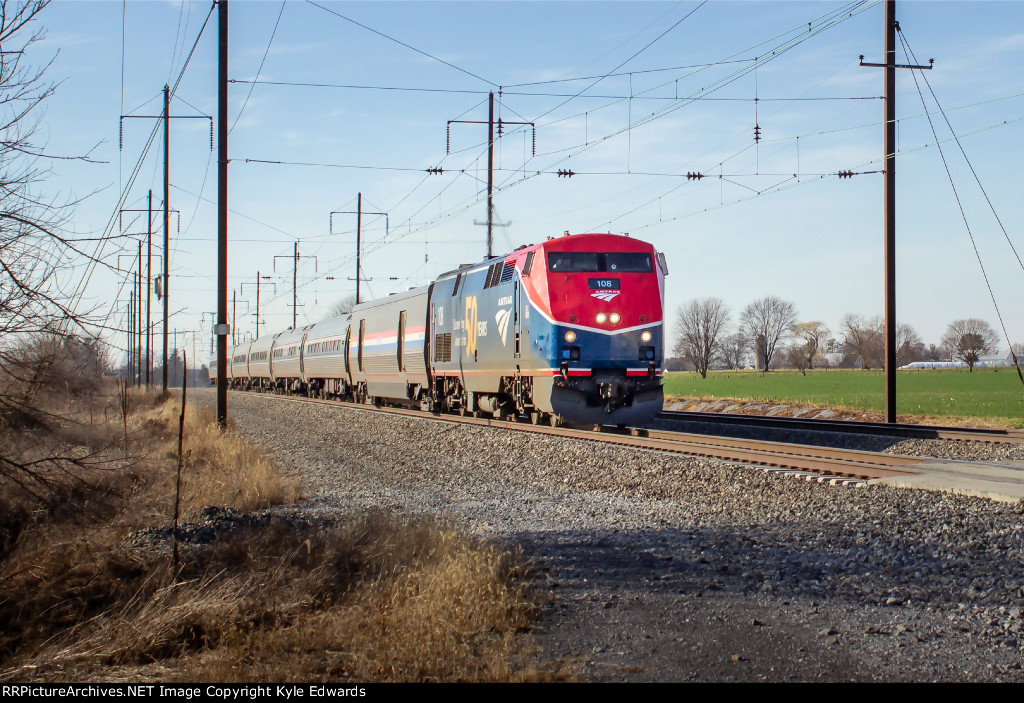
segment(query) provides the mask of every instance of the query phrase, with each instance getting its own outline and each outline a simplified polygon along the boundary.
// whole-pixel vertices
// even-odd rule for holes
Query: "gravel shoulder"
[[[304,499],[295,510],[312,517],[341,509],[374,507],[446,517],[501,542],[522,547],[534,566],[534,585],[545,603],[534,633],[544,658],[571,661],[583,679],[615,681],[752,680],[1020,681],[1024,639],[1024,506],[961,496],[879,486],[863,488],[824,485],[713,460],[334,407],[288,403],[279,398],[230,393],[230,413],[238,432],[262,446],[302,487]],[[189,397],[212,406],[214,392],[202,388]]]

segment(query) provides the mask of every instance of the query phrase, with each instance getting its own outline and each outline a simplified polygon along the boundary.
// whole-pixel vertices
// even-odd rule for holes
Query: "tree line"
[[[706,378],[708,370],[713,368],[736,369],[753,366],[764,371],[781,367],[794,368],[805,374],[808,369],[829,367],[879,369],[884,367],[884,317],[845,314],[835,332],[819,320],[800,321],[794,303],[771,295],[745,305],[734,323],[731,311],[719,297],[694,299],[681,306],[677,314],[677,330],[672,352]],[[939,343],[926,345],[911,324],[901,323],[897,326],[897,367],[918,361],[962,361],[971,371],[980,358],[999,350],[999,337],[989,323],[980,319],[970,318],[951,321]],[[1019,358],[1024,351],[1024,344],[1013,346]]]

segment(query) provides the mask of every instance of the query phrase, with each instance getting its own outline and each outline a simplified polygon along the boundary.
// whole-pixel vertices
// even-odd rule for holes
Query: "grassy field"
[[[814,370],[803,376],[797,371],[772,371],[765,374],[749,371],[711,371],[705,380],[695,373],[666,373],[666,396],[706,398],[735,398],[810,404],[882,412],[884,399],[884,374],[880,371],[834,370]],[[1014,369],[1005,369],[946,370],[900,371],[897,375],[897,412],[902,415],[952,417],[1005,418],[1010,426],[1024,426],[1024,389]]]

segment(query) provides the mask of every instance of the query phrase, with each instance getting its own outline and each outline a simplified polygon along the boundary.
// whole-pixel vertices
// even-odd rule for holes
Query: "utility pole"
[[[137,277],[137,295],[136,293],[137,307],[136,315],[137,321],[136,325],[137,337],[136,347],[137,375],[137,388],[141,388],[142,382],[142,309],[141,305],[143,276],[142,275],[142,243],[140,238],[138,245],[138,251],[139,269]]]
[[[218,0],[219,39],[218,62],[218,267],[218,292],[216,332],[217,336],[217,422],[222,430],[226,428],[227,418],[227,341],[228,327],[226,322],[227,310],[227,269],[228,247],[227,231],[228,125],[228,0]]]
[[[164,179],[163,224],[164,263],[163,270],[163,359],[162,390],[166,394],[168,386],[168,328],[169,306],[169,118],[169,103],[170,97],[169,86],[165,84],[164,89],[164,109],[163,114],[164,136],[164,166],[163,171]]]
[[[134,312],[134,273],[132,273],[133,286],[130,292],[127,313],[126,328],[127,334],[126,357],[126,381],[130,383],[134,363],[132,347],[134,336],[133,324]]]
[[[488,167],[487,190],[487,258],[490,259],[493,255],[493,201],[492,197],[493,189],[493,177],[494,113],[494,94],[492,90],[489,94],[488,144]]]
[[[294,247],[294,252],[292,256],[280,255],[274,257],[274,269],[276,272],[276,260],[279,258],[291,258],[293,261],[293,322],[292,329],[295,329],[297,325],[297,267],[299,259],[298,241],[296,241]],[[306,258],[313,258],[316,271],[318,266],[318,261],[316,256]]]
[[[121,145],[123,149],[123,120],[131,118],[154,119],[159,119],[163,122],[164,144],[164,206],[163,211],[164,243],[164,255],[162,280],[163,310],[163,391],[166,392],[168,376],[167,366],[168,352],[169,282],[169,215],[171,211],[169,207],[169,152],[170,88],[166,83],[163,90],[164,102],[162,114],[158,115],[121,115],[122,136]],[[211,121],[211,152],[213,148],[212,129],[212,117],[205,115],[175,115],[174,119],[206,119]],[[226,5],[221,12],[226,15]]]
[[[356,265],[357,269],[355,278],[356,284],[356,304],[361,303],[360,288],[360,284],[363,279],[361,272],[361,217],[363,213],[361,206],[361,192],[357,194],[357,211],[333,211],[330,213],[331,217],[331,233],[333,233],[333,214],[357,214],[356,251]],[[389,231],[389,218],[388,213],[382,212],[367,212],[368,215],[378,215],[385,216],[386,220],[386,238]]]
[[[298,241],[295,242],[293,265],[293,322],[292,329],[295,330],[297,323],[297,275],[298,251]]]
[[[884,149],[885,155],[884,165],[885,273],[885,418],[887,423],[897,422],[896,401],[896,359],[897,343],[895,247],[896,231],[896,109],[896,68],[915,69],[932,69],[933,59],[928,66],[896,63],[896,36],[899,29],[895,11],[895,0],[885,0],[885,63],[865,63],[860,55],[860,66],[885,68],[884,89],[885,119]]]
[[[258,270],[256,277],[255,286],[256,284],[256,338],[259,338],[260,312],[259,314],[260,302],[260,288],[262,279],[269,279],[269,276],[261,276]],[[244,286],[247,284],[252,285],[252,282],[243,282],[241,285],[241,290],[244,295]],[[275,295],[276,295],[276,283],[269,283],[273,286]]]
[[[151,295],[152,281],[151,277],[152,221],[152,190],[150,189],[148,194],[147,239],[147,243],[146,286],[147,284],[146,303],[146,385],[147,391],[149,391],[152,378],[151,347],[152,332],[151,311]]]
[[[147,208],[138,209],[126,208],[121,210],[119,216],[123,216],[123,212],[147,212],[146,250],[145,297],[145,325],[143,329],[140,316],[139,323],[140,331],[144,329],[145,339],[145,383],[148,391],[152,382],[152,337],[153,333],[151,300],[153,287],[152,266],[152,190],[148,191]],[[142,312],[141,297],[142,274],[141,239],[140,241],[139,257],[140,265],[139,273],[140,279],[139,316]],[[178,218],[178,225],[180,230],[180,211],[172,209],[168,211],[176,214]],[[142,363],[142,348],[140,343],[139,350],[139,362]],[[162,275],[156,279],[160,281],[162,287],[164,282]],[[161,289],[160,296],[164,295]]]
[[[447,153],[450,153],[450,126],[455,123],[468,124],[488,124],[488,169],[487,192],[487,259],[493,258],[493,173],[494,151],[494,94],[492,90],[489,94],[489,116],[487,122],[463,120],[448,120],[448,146]],[[504,121],[499,118],[497,124],[498,137],[501,138],[504,125],[530,125],[533,129],[533,155],[536,156],[536,137],[535,126],[533,122],[514,122]],[[429,174],[432,169],[428,169]]]
[[[237,337],[237,317],[236,319],[237,302],[245,303],[246,309],[244,314],[248,314],[250,311],[250,301],[243,299],[237,299],[237,291],[232,288],[232,310],[231,327],[232,341],[233,345],[237,345],[240,341],[244,343],[245,339],[244,337],[240,340]]]
[[[134,351],[133,347],[134,341],[134,306],[135,302],[134,293],[134,271],[131,275],[132,285],[129,297],[128,311],[127,330],[128,334],[127,339],[128,343],[127,352],[127,358],[126,379],[130,384],[132,381],[132,373],[134,369]]]

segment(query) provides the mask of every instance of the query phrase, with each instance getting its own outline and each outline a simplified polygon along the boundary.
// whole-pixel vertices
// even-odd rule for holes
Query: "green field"
[[[884,400],[884,374],[880,371],[838,370],[812,370],[805,377],[795,371],[773,371],[765,373],[750,371],[710,371],[706,380],[697,373],[667,372],[665,379],[666,396],[705,398],[733,398],[808,404],[882,412]],[[1024,389],[1014,368],[977,369],[972,373],[958,369],[903,371],[897,372],[897,413],[903,415],[954,417],[1007,418],[1012,426],[1024,426]]]

